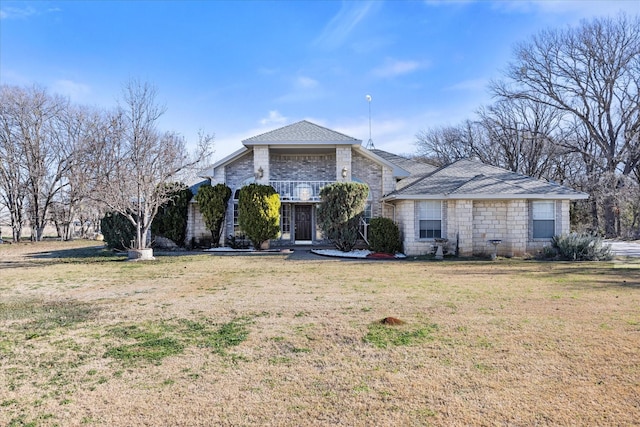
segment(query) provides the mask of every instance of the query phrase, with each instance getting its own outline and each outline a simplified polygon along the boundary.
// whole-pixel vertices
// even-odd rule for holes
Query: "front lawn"
[[[159,257],[153,262],[128,262],[88,242],[0,245],[0,425],[368,425],[632,425],[640,418],[640,269],[619,267],[614,263],[574,263],[507,260],[491,261],[381,261],[336,259],[296,260],[289,254],[263,256],[199,254]],[[381,318],[400,318],[402,325],[380,324]]]

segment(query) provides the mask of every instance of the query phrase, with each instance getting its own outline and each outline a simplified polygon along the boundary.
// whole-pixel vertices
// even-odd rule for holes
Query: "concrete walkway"
[[[640,257],[640,242],[638,241],[629,242],[625,241],[607,240],[603,243],[611,245],[611,249],[615,256]]]

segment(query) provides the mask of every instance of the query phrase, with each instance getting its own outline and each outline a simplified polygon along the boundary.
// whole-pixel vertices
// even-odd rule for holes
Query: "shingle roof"
[[[252,137],[241,142],[246,145],[251,145],[265,143],[290,143],[339,143],[360,144],[361,140],[340,133],[304,120],[281,128]]]
[[[426,174],[434,172],[437,168],[437,167],[427,163],[411,159],[381,150],[377,149],[371,149],[370,151],[375,154],[391,163],[392,163],[404,169],[414,175],[419,175],[423,176]]]
[[[564,199],[577,199],[588,198],[586,194],[558,184],[526,176],[500,168],[469,160],[460,160],[443,167],[417,181],[412,184],[391,193],[386,197],[395,199],[430,198],[503,198],[534,197]]]

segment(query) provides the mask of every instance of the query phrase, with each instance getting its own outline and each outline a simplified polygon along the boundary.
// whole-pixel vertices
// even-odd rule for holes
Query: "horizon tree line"
[[[201,134],[194,153],[189,153],[185,139],[176,132],[159,130],[157,122],[167,108],[156,103],[156,89],[150,84],[133,79],[124,84],[122,97],[117,107],[111,110],[105,110],[72,104],[68,99],[56,94],[49,94],[45,88],[38,86],[24,87],[0,85],[0,208],[4,207],[7,213],[13,241],[21,241],[24,226],[28,223],[31,227],[31,240],[40,241],[47,223],[55,224],[59,237],[71,240],[74,221],[79,221],[84,232],[88,223],[98,224],[106,211],[122,213],[137,230],[133,248],[142,249],[148,245],[147,233],[159,208],[170,200],[178,183],[203,162],[209,160],[213,136]]]

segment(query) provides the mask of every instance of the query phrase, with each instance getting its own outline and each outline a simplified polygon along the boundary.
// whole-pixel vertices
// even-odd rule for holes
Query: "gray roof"
[[[357,139],[312,123],[305,120],[256,136],[247,139],[241,142],[245,145],[276,144],[360,144],[362,141]]]
[[[377,149],[371,149],[370,151],[375,154],[391,163],[396,165],[409,172],[413,175],[418,175],[422,176],[435,171],[437,167],[424,162],[411,159],[381,150]]]
[[[585,199],[589,195],[555,183],[533,178],[497,167],[470,160],[458,160],[431,173],[411,184],[387,195],[385,199],[504,199],[527,198],[556,199]]]

